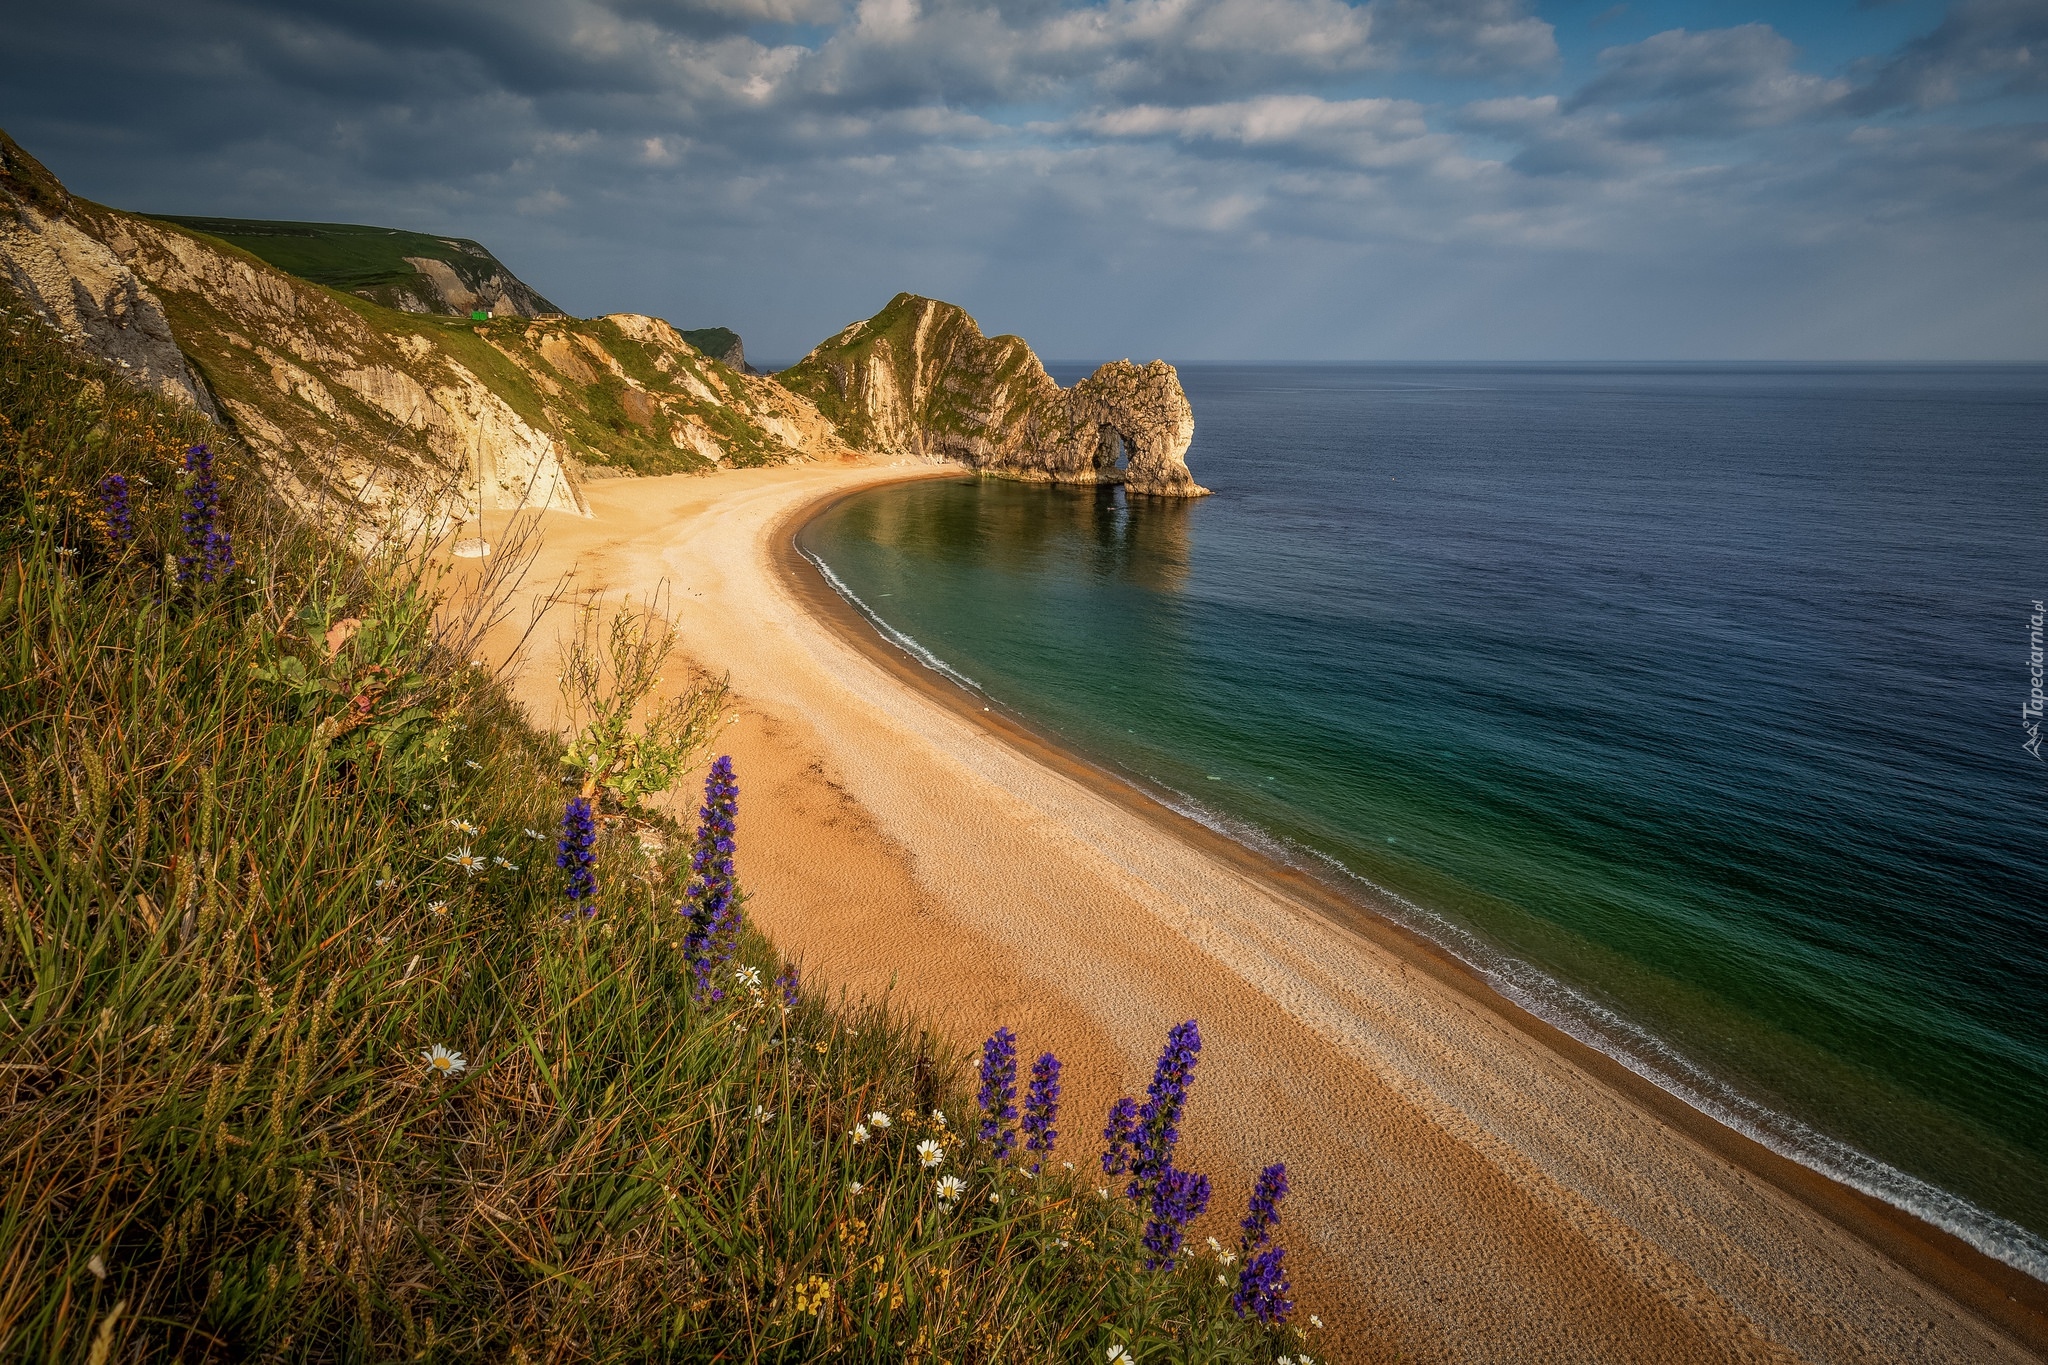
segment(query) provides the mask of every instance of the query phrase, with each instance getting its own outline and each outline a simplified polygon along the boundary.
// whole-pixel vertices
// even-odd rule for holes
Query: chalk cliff
[[[844,448],[830,422],[782,386],[711,359],[662,320],[627,313],[595,319],[510,314],[479,322],[392,309],[298,278],[218,238],[71,197],[43,167],[0,132],[0,280],[78,344],[152,388],[216,415],[232,427],[284,487],[323,518],[446,522],[484,508],[584,512],[581,479],[611,473],[659,474],[838,454]]]
[[[959,459],[982,471],[1027,480],[1077,484],[1123,483],[1132,492],[1178,497],[1204,496],[1184,462],[1193,434],[1193,415],[1173,367],[1158,359],[1142,367],[1125,360],[1105,365],[1070,389],[1059,387],[1027,344],[1015,336],[985,337],[972,317],[955,305],[899,293],[881,313],[843,329],[777,378],[836,424],[842,437],[856,448]]]

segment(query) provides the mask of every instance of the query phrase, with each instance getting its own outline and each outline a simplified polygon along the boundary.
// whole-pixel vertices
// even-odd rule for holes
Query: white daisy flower
[[[500,856],[494,855],[491,860],[493,865],[515,872],[519,870],[518,865],[512,863]]]
[[[757,1104],[754,1109],[754,1116],[757,1121],[764,1124],[770,1121],[774,1115],[774,1111],[766,1109]]]
[[[1071,1172],[1075,1169],[1074,1163],[1070,1161],[1066,1161],[1062,1163],[1064,1169]]]
[[[1056,1239],[1055,1245],[1060,1249],[1064,1250],[1070,1248],[1071,1244],[1068,1238],[1062,1236]]]
[[[429,913],[439,916],[445,916],[448,909],[448,901],[433,901],[427,907]]]
[[[891,1125],[891,1119],[887,1113],[880,1111],[875,1111],[868,1116],[868,1123],[878,1129],[888,1129]]]
[[[1109,1198],[1109,1190],[1105,1187],[1096,1187],[1095,1192],[1099,1200],[1106,1200]]]
[[[870,1140],[870,1131],[865,1123],[857,1123],[852,1130],[852,1141],[856,1144],[864,1144]]]
[[[1212,1255],[1220,1256],[1222,1253],[1222,1248],[1217,1238],[1213,1236],[1209,1236],[1206,1240],[1207,1244],[1211,1251]]]
[[[944,1161],[944,1152],[937,1140],[927,1139],[920,1142],[916,1149],[921,1166],[928,1169],[938,1167]]]
[[[393,879],[387,877],[378,879],[373,884],[375,889],[381,891],[386,891],[391,889],[396,885]]]
[[[931,1113],[931,1121],[938,1127],[942,1129],[946,1128],[946,1120],[945,1116],[941,1110],[935,1108]]]
[[[467,1063],[461,1054],[450,1050],[445,1045],[437,1043],[420,1054],[431,1073],[446,1078],[457,1074],[466,1069]]]
[[[1237,1258],[1236,1253],[1226,1250],[1218,1253],[1217,1259],[1220,1265],[1227,1267],[1233,1264]]]
[[[1321,1319],[1316,1314],[1310,1314],[1308,1319],[1311,1325],[1320,1331],[1324,1325]]]
[[[937,1181],[937,1193],[939,1199],[949,1201],[959,1198],[964,1191],[965,1181],[957,1176],[944,1176]]]
[[[1216,1277],[1216,1281],[1219,1286],[1227,1286],[1228,1282],[1228,1277],[1220,1272]]]
[[[1113,1345],[1107,1348],[1106,1359],[1107,1365],[1134,1365],[1134,1359],[1125,1347],[1121,1345]]]
[[[757,968],[742,966],[734,969],[734,976],[737,981],[751,989],[758,989],[760,985],[760,976]]]
[[[447,821],[448,825],[463,835],[473,837],[480,833],[479,827],[465,820],[452,819]]]
[[[465,845],[455,853],[445,856],[445,860],[455,864],[467,874],[473,875],[484,870],[487,865],[483,857],[474,853]]]
[[[849,1182],[848,1189],[849,1195],[857,1195],[863,1192],[865,1186],[861,1181],[856,1180]]]
[[[525,828],[522,832],[526,837],[532,840],[539,841],[544,840],[546,836],[539,831],[531,828]]]
[[[1002,1197],[999,1192],[992,1191],[988,1197],[988,1203],[999,1206],[1002,1201]]]

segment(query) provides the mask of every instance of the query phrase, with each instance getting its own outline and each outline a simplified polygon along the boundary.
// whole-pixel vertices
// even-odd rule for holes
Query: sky
[[[790,360],[903,289],[961,303],[991,332],[1017,332],[1048,358],[1210,360],[2048,360],[2048,0],[1364,0],[175,0],[10,4],[0,56],[0,123],[79,194],[135,211],[375,223],[478,239],[556,304],[582,316],[624,310],[741,331],[751,357]]]

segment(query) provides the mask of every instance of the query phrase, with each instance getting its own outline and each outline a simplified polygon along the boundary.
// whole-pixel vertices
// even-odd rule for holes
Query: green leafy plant
[[[637,811],[644,797],[668,790],[706,746],[719,721],[726,697],[726,683],[715,680],[648,704],[674,654],[677,632],[658,601],[637,605],[629,600],[607,614],[602,598],[593,598],[578,609],[573,635],[563,642],[561,688],[572,735],[562,760],[580,779],[583,796],[605,798],[623,811]]]

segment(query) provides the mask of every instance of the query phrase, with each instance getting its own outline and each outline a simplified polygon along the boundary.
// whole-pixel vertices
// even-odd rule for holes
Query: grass
[[[1144,1272],[1136,1208],[1092,1192],[1089,1151],[1036,1179],[988,1157],[944,1045],[886,1009],[748,987],[738,967],[770,979],[784,964],[750,933],[717,1001],[695,1000],[681,947],[688,840],[671,827],[651,850],[621,820],[600,837],[598,914],[567,917],[551,844],[566,792],[559,742],[529,729],[497,680],[466,661],[492,603],[440,596],[429,560],[401,549],[345,554],[278,503],[222,431],[118,383],[0,295],[0,1356],[10,1360],[727,1360],[1102,1361],[1120,1344],[1138,1361],[1265,1361],[1297,1343],[1234,1317],[1210,1262]],[[216,443],[238,564],[225,583],[180,584],[165,558],[182,547],[179,453],[199,440]],[[137,537],[116,545],[94,491],[109,471],[130,478]],[[461,1053],[468,1068],[442,1079],[422,1059],[437,1044]],[[957,1205],[935,1197],[935,1173],[966,1178]],[[920,1167],[914,1144],[929,1139],[945,1151],[938,1173]],[[853,1125],[878,1109],[896,1120],[858,1143]],[[450,860],[462,851],[504,861],[472,875]]]
[[[511,274],[486,248],[474,241],[366,225],[153,215],[163,221],[231,243],[291,275],[347,292],[375,291],[384,286],[412,286],[417,273],[406,257],[433,259],[451,264],[464,279],[483,279],[494,273]]]

